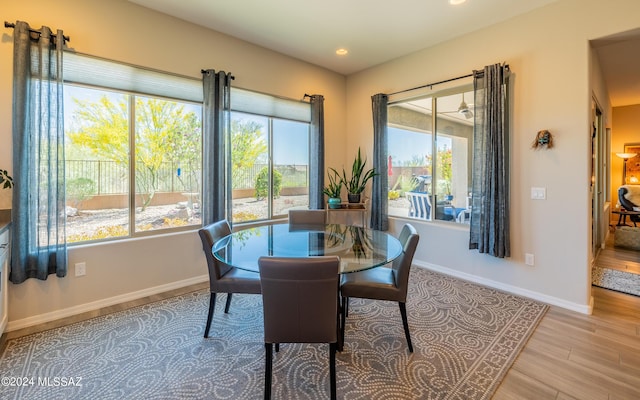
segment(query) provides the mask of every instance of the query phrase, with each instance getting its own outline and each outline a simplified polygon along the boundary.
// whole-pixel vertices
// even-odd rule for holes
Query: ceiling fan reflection
[[[468,104],[465,102],[464,97],[464,93],[462,93],[462,101],[459,106],[457,111],[448,111],[442,112],[440,113],[446,114],[457,113],[462,115],[467,119],[469,119],[473,117],[473,113],[470,108]]]

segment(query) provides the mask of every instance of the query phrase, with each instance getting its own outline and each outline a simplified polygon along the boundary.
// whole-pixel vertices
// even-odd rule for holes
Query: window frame
[[[84,84],[69,82],[64,82],[64,87],[69,86],[77,88],[84,88],[97,91],[101,91],[120,94],[127,96],[128,136],[128,150],[129,154],[127,170],[128,184],[127,200],[128,222],[128,235],[118,236],[81,241],[67,242],[67,246],[75,246],[100,243],[118,240],[123,240],[189,231],[202,227],[202,222],[182,226],[148,230],[136,230],[136,198],[138,194],[136,187],[136,181],[135,177],[136,173],[136,108],[135,104],[138,97],[143,97],[165,101],[181,103],[190,105],[200,107],[200,147],[202,147],[202,103],[195,101],[130,91],[126,90],[88,84]],[[200,166],[200,171],[202,171],[202,155],[201,153]],[[202,192],[202,178],[198,189]]]
[[[387,104],[388,110],[403,103],[407,103],[422,99],[431,99],[431,113],[424,113],[424,115],[430,115],[431,121],[428,128],[429,130],[419,128],[415,126],[408,126],[393,122],[386,121],[388,127],[421,134],[426,134],[431,136],[430,142],[431,160],[430,164],[423,166],[426,168],[430,168],[432,177],[431,182],[431,189],[428,197],[431,204],[432,205],[437,203],[437,192],[434,188],[438,183],[438,143],[438,136],[443,136],[443,133],[438,134],[440,115],[438,108],[438,99],[452,95],[465,94],[473,91],[473,82],[463,83],[464,84],[451,85],[440,90],[429,90],[428,93],[424,93],[409,97],[394,99]],[[423,219],[406,215],[388,214],[392,217],[406,218],[417,221],[432,223],[447,223],[446,226],[456,226],[464,224],[451,225],[451,223],[456,223],[456,215],[452,220],[440,219],[436,218],[437,204],[436,207],[431,206],[429,212],[429,219]],[[471,168],[473,164],[473,154],[470,150],[467,157],[467,169]],[[471,191],[472,183],[472,175],[469,173],[467,187],[469,193]],[[471,126],[472,130],[470,139],[472,148],[474,137],[474,124],[472,121]],[[465,97],[464,101],[468,103],[472,100]],[[387,204],[387,213],[389,213],[389,204]],[[391,140],[391,134],[387,140]]]
[[[242,221],[233,221],[233,214],[234,208],[232,203],[231,209],[232,215],[230,218],[234,225],[239,225],[239,226],[255,224],[262,224],[274,221],[280,221],[285,219],[289,216],[285,214],[274,215],[273,188],[273,171],[275,170],[274,155],[274,120],[306,124],[307,145],[310,146],[311,132],[311,122],[293,118],[287,118],[244,111],[237,111],[232,108],[231,113],[233,118],[234,113],[266,119],[265,133],[267,148],[268,184],[267,207],[266,209],[267,216],[264,218]],[[311,150],[309,146],[308,151],[307,166],[309,166],[311,159]],[[306,183],[308,188],[310,183],[308,173]],[[229,182],[230,190],[232,190],[233,182]],[[269,96],[261,93],[260,96]]]
[[[65,55],[64,72],[64,84],[122,93],[134,96],[142,96],[195,104],[203,106],[202,80],[200,79],[113,60],[78,52],[66,51]],[[308,124],[308,137],[311,138],[311,104],[307,102],[232,86],[230,98],[230,111],[243,113],[271,119],[275,118],[288,121],[300,122]],[[139,232],[135,232],[135,206],[130,206],[130,235],[71,243],[71,245],[103,242],[192,230],[199,225],[193,225]],[[286,215],[273,216],[272,196],[269,195],[268,218],[239,222],[237,224],[263,223],[274,220],[284,219]],[[131,177],[135,175],[135,157],[131,156],[130,161],[130,197],[129,204],[135,204],[135,182]],[[269,156],[269,191],[271,191],[273,176],[273,160]],[[130,133],[130,150],[135,148],[135,133]],[[231,180],[227,184],[227,190],[233,190]],[[312,153],[309,148],[308,165],[310,165]],[[200,115],[203,125],[204,110]],[[132,120],[129,129],[134,129]],[[268,152],[273,155],[273,148]]]

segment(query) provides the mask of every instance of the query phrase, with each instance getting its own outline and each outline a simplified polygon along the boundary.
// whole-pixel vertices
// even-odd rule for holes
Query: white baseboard
[[[8,332],[68,317],[137,299],[208,281],[208,275],[202,275],[197,277],[145,289],[72,307],[13,321],[0,321],[0,327],[5,324]],[[413,259],[413,264],[417,266],[500,290],[574,311],[585,314],[591,314],[593,309],[593,297],[588,306],[571,302],[551,296],[469,274],[433,264]]]
[[[7,327],[8,323],[8,315],[4,315],[2,319],[2,321],[0,321],[0,335],[2,335],[5,331],[5,327]]]
[[[444,267],[413,259],[413,264],[417,266],[462,279],[489,287],[521,296],[545,303],[585,314],[592,314],[593,308],[593,298],[591,298],[589,305],[578,304],[537,292],[506,284]]]
[[[19,320],[8,322],[6,331],[12,331],[68,317],[114,305],[169,291],[204,282],[208,282],[209,278],[207,274],[196,277],[145,289],[84,304],[43,314],[33,316]]]

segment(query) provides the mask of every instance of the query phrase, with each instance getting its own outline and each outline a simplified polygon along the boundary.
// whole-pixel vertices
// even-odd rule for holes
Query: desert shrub
[[[96,192],[96,183],[92,179],[80,177],[75,179],[67,180],[65,184],[66,186],[66,195],[68,199],[72,202],[74,207],[78,209],[78,206],[82,201],[87,200],[93,197]]]
[[[258,200],[265,198],[268,194],[268,167],[263,167],[256,177],[255,188],[255,196]],[[282,174],[278,171],[274,169],[273,174],[272,189],[274,198],[279,197],[280,195],[282,183]]]
[[[233,213],[232,221],[234,222],[238,222],[251,221],[258,219],[259,216],[253,213],[245,211],[239,211]]]
[[[87,241],[102,239],[116,237],[129,236],[129,231],[125,226],[119,225],[112,226],[104,226],[97,228],[94,232],[90,233],[82,233],[69,235],[67,239],[68,243]]]
[[[179,227],[188,225],[187,221],[181,218],[164,218],[164,222],[162,226],[164,228]]]

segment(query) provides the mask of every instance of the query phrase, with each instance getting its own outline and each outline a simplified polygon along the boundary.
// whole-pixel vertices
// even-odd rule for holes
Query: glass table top
[[[385,232],[355,226],[339,225],[291,225],[283,223],[244,229],[233,233],[217,241],[212,248],[213,255],[220,261],[244,270],[259,272],[258,259],[262,256],[297,257],[324,256],[339,256],[341,261],[341,274],[359,271],[383,265],[392,261],[402,253],[402,247],[398,239]]]

